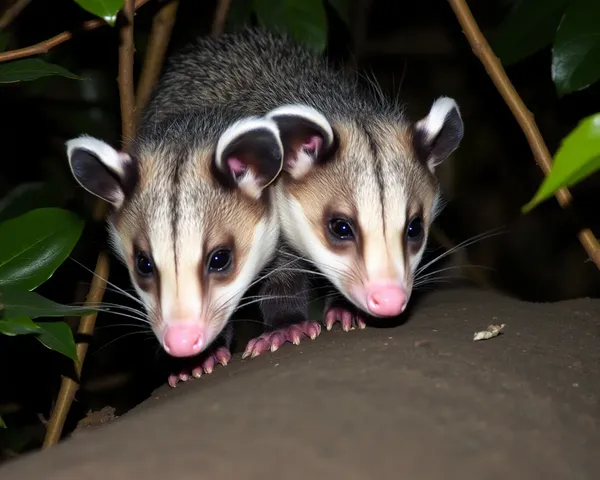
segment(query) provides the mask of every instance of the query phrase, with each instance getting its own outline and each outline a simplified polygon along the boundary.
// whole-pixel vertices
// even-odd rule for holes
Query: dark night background
[[[334,60],[346,62],[357,56],[359,69],[374,76],[385,92],[400,96],[408,103],[408,114],[415,120],[425,115],[433,99],[443,94],[456,98],[465,121],[465,138],[458,152],[441,168],[445,199],[450,201],[438,222],[439,231],[455,244],[478,234],[501,228],[502,233],[463,250],[451,261],[484,267],[462,272],[474,282],[529,301],[548,301],[600,295],[600,274],[577,240],[577,222],[551,199],[524,217],[519,208],[530,199],[543,178],[521,130],[468,43],[446,1],[395,2],[373,1],[368,15],[350,30],[336,17],[330,14],[329,54]],[[46,181],[48,189],[34,206],[64,206],[89,217],[92,199],[76,186],[68,169],[63,142],[84,132],[117,145],[121,137],[117,82],[118,30],[105,27],[79,35],[49,52],[44,58],[86,78],[85,82],[52,77],[26,83],[0,85],[0,146],[0,191],[3,195],[22,182]],[[67,433],[88,410],[113,405],[119,414],[145,399],[153,389],[166,381],[166,366],[153,335],[123,318],[100,313],[97,332],[86,358],[82,385],[71,413]],[[60,373],[69,369],[69,362],[28,337],[0,337],[0,413],[11,428],[0,433],[1,446],[15,450],[35,446],[44,430],[37,414],[47,419],[60,385]],[[600,85],[558,99],[550,74],[550,50],[546,49],[506,70],[533,115],[552,154],[581,118],[600,110]],[[9,49],[31,45],[78,25],[92,17],[70,0],[32,1],[12,27],[13,37]],[[182,0],[169,49],[210,30],[215,1]],[[64,304],[73,302],[77,281],[91,281],[89,272],[69,259],[39,292]],[[597,213],[600,185],[598,174],[573,189],[579,220],[600,235],[600,217]],[[508,2],[500,0],[472,0],[467,3],[484,32],[498,24],[507,12]],[[72,257],[93,270],[97,251],[104,243],[104,226],[90,224]],[[151,1],[136,14],[136,76],[141,66],[152,18],[161,2]],[[113,260],[110,280],[132,292],[125,269]],[[105,301],[122,303],[123,297],[108,291]]]

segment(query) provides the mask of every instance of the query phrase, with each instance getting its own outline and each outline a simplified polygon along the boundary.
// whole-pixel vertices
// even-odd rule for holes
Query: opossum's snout
[[[186,357],[195,355],[203,351],[206,346],[206,336],[201,325],[197,323],[178,320],[175,324],[168,327],[165,330],[162,342],[166,352],[175,357]]]
[[[402,286],[394,284],[388,284],[384,282],[378,282],[368,286],[366,290],[366,303],[370,313],[376,316],[395,316],[401,314],[407,306],[408,296],[405,290]]]

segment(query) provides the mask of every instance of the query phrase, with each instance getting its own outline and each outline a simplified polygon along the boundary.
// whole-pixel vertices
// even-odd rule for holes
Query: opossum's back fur
[[[403,115],[402,105],[382,100],[381,92],[376,89],[362,88],[354,76],[347,75],[331,65],[321,56],[314,54],[285,34],[253,28],[249,28],[236,33],[224,34],[216,38],[202,37],[181,49],[168,60],[165,70],[147,110],[148,114],[162,116],[203,105],[226,104],[251,114],[261,115],[274,108],[286,103],[305,103],[323,112],[332,119],[370,117],[374,115],[392,118],[397,122]]]

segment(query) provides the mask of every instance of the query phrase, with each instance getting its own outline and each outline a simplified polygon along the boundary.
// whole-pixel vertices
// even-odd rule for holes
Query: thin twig
[[[155,85],[160,75],[168,47],[178,8],[179,0],[173,0],[162,7],[160,11],[154,17],[143,66],[137,88],[135,110],[135,123],[139,123],[139,117],[144,107],[148,101]]]
[[[484,66],[487,72],[526,136],[537,163],[546,176],[552,170],[552,158],[531,113],[525,105],[507,76],[500,61],[496,56],[479,28],[465,0],[448,0],[475,54]],[[589,256],[600,270],[600,246],[590,229],[582,229],[578,234],[578,238]],[[555,194],[559,203],[563,208],[568,206],[572,200],[571,194],[567,188],[560,188]]]
[[[32,0],[16,0],[12,5],[7,8],[0,18],[0,30],[6,29],[18,16],[29,4]]]
[[[0,53],[0,63],[8,61],[47,53],[51,49],[73,38],[73,32],[69,31],[65,31],[51,38],[31,46]],[[101,19],[93,19],[83,23],[80,28],[83,31],[88,31],[96,29],[102,26],[107,25],[105,21]],[[149,1],[150,0],[137,0],[135,6],[136,10]]]
[[[225,28],[227,17],[230,7],[231,0],[218,0],[214,18],[211,31],[211,36],[215,37],[223,33]]]
[[[46,433],[42,449],[49,448],[59,442],[69,410],[79,386],[79,382],[67,377],[62,377],[61,386],[57,400],[47,425]],[[104,279],[108,278],[109,272],[109,263],[106,253],[101,252],[98,258],[92,283],[88,297],[86,301],[87,305],[101,303],[106,286],[106,282]],[[84,338],[89,338],[93,333],[97,312],[93,313],[81,318],[78,334]],[[77,378],[80,378],[83,364],[88,348],[88,342],[85,340],[76,344],[78,361],[75,366]]]
[[[133,20],[135,9],[135,4],[134,0],[125,0],[122,13],[127,23],[120,29],[121,41],[119,49],[119,71],[118,80],[120,100],[122,131],[122,137],[124,145],[133,138],[134,126],[135,96],[134,87],[134,29]]]
[[[132,138],[134,129],[133,120],[135,100],[133,81],[134,42],[133,29],[133,20],[136,4],[134,0],[126,0],[121,14],[125,17],[126,23],[121,29],[121,44],[119,48],[119,90],[121,102],[122,130],[122,137],[126,142]],[[77,343],[76,380],[67,377],[63,377],[60,390],[47,429],[44,441],[43,448],[48,448],[57,443],[60,439],[69,410],[79,386],[79,382],[83,365],[88,347],[88,340]],[[106,251],[101,251],[98,256],[93,279],[86,301],[87,306],[101,303],[103,298],[109,273],[109,260]],[[81,318],[78,333],[85,338],[89,338],[93,335],[97,312]],[[99,200],[96,204],[93,218],[97,221],[103,218],[106,212],[106,203]]]

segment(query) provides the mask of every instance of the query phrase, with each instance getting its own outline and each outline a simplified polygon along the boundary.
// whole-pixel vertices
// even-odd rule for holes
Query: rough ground
[[[584,299],[553,304],[529,304],[474,290],[451,290],[430,294],[417,304],[408,323],[395,328],[324,332],[316,341],[282,347],[278,352],[242,362],[237,355],[229,366],[174,390],[160,389],[149,401],[111,423],[85,431],[51,450],[26,456],[0,468],[2,480],[41,479],[222,479],[245,478],[378,480],[387,479],[433,480],[442,479],[600,479],[600,300]],[[506,323],[502,336],[473,343],[473,334],[491,323]]]

